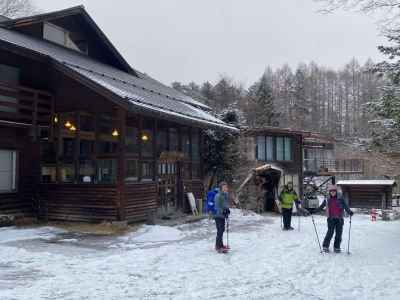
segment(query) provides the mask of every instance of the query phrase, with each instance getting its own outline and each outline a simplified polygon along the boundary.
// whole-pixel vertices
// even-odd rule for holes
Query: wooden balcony
[[[49,92],[29,88],[21,86],[14,86],[0,81],[0,124],[6,125],[25,126],[49,126],[51,121],[51,117],[54,111],[54,98]]]
[[[363,174],[364,170],[364,161],[361,159],[347,159],[343,160],[325,159],[311,158],[313,159],[304,159],[304,172],[322,176],[329,175],[327,176],[342,174]]]

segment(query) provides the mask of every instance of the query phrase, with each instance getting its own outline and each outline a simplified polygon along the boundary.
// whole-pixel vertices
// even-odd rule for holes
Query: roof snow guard
[[[6,44],[5,50],[13,47],[19,50],[24,50],[39,56],[50,58],[50,61],[63,72],[77,80],[83,82],[90,82],[90,87],[94,86],[98,89],[107,91],[117,97],[119,104],[130,107],[133,111],[140,110],[162,117],[174,118],[178,121],[193,123],[205,128],[214,127],[232,131],[239,132],[237,128],[223,122],[209,113],[209,107],[175,90],[140,72],[136,72],[136,76],[95,60],[81,53],[58,45],[53,43],[17,32],[10,29],[0,27],[0,44]]]

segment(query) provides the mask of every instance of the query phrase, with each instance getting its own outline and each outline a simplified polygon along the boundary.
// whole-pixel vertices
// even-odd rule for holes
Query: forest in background
[[[371,59],[361,65],[356,59],[352,60],[338,71],[315,63],[301,64],[293,70],[287,64],[275,70],[267,66],[259,80],[246,89],[243,85],[226,76],[222,76],[219,81],[213,84],[208,81],[201,84],[194,83],[184,84],[177,82],[171,83],[174,88],[208,105],[216,112],[220,112],[228,108],[238,110],[242,125],[251,127],[274,126],[291,128],[299,130],[314,131],[342,138],[369,137],[369,122],[374,116],[369,109],[370,103],[376,102],[381,96],[385,80],[374,72],[375,64]]]

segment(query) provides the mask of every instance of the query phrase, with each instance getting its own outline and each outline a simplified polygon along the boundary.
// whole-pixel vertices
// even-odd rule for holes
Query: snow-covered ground
[[[117,237],[98,236],[70,233],[56,228],[46,227],[28,229],[0,228],[0,300],[30,299],[175,299],[376,299],[400,299],[400,222],[371,222],[367,216],[357,215],[353,217],[351,248],[352,254],[320,254],[310,216],[301,218],[300,232],[297,230],[298,218],[294,217],[295,231],[281,232],[279,216],[242,215],[237,209],[232,214],[229,238],[232,249],[229,254],[218,254],[213,250],[215,226],[212,221],[205,220],[201,222],[173,227],[143,226],[136,232]],[[326,233],[325,217],[315,217],[320,238]],[[344,231],[342,249],[347,247],[348,223],[347,218]]]

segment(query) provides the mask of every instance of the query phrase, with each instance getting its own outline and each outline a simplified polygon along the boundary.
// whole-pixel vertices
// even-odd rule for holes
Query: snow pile
[[[58,233],[59,234],[67,232],[66,231],[58,228],[52,227],[44,227],[32,229],[18,229],[14,227],[6,227],[4,228],[0,228],[0,243],[5,243],[26,240],[41,239],[48,240],[56,237]]]

